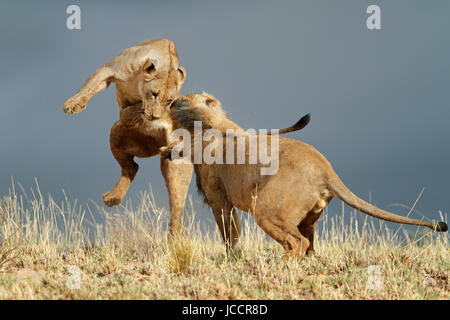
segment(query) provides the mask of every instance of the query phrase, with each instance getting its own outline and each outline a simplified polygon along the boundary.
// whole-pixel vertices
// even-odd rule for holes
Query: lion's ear
[[[204,97],[205,104],[209,107],[217,107],[217,106],[221,107],[221,105],[220,101],[216,99],[213,95],[206,92],[202,92],[202,96]]]
[[[141,69],[142,72],[145,80],[147,81],[151,80],[153,71],[155,70],[155,67],[152,61],[148,58],[147,59]]]
[[[178,70],[179,81],[180,85],[184,83],[186,78],[186,69],[184,67],[180,66],[179,68],[178,66],[177,72]]]

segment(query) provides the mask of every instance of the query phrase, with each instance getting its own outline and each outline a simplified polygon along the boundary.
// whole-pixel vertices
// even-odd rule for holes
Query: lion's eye
[[[155,68],[155,67],[153,63],[145,70],[149,73],[151,72],[156,69]]]

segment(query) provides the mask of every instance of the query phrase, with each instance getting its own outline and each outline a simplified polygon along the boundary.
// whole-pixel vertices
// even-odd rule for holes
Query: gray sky
[[[208,91],[220,99],[233,120],[245,128],[280,128],[291,124],[305,113],[311,113],[312,121],[305,130],[288,135],[313,145],[326,156],[342,179],[353,192],[367,200],[371,192],[373,202],[382,208],[406,215],[407,210],[388,207],[393,203],[412,204],[423,187],[425,192],[415,208],[430,218],[438,219],[438,209],[448,213],[450,206],[449,90],[450,62],[450,1],[253,1],[71,1],[2,1],[0,5],[0,40],[1,44],[0,85],[2,104],[0,111],[0,195],[9,191],[11,175],[28,189],[38,179],[42,191],[62,200],[62,189],[82,203],[91,199],[101,204],[101,195],[116,183],[121,171],[109,151],[109,129],[118,118],[114,86],[94,97],[83,112],[69,117],[60,110],[64,101],[75,93],[93,71],[128,47],[148,39],[169,38],[176,43],[181,63],[188,71],[183,93]],[[151,184],[159,205],[168,207],[167,197],[159,167],[159,158],[138,159],[141,169],[127,196],[131,200]],[[66,6],[78,3],[82,13],[82,30],[67,30],[66,25]],[[369,31],[366,26],[366,7],[374,3],[381,7],[382,30]],[[190,191],[202,215],[212,221],[207,209],[202,209],[193,184]],[[330,213],[340,212],[340,201],[333,200]]]

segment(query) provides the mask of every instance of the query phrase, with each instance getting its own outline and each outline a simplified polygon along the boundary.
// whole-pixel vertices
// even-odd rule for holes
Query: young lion
[[[138,166],[134,159],[136,157],[149,157],[157,155],[159,148],[166,142],[165,135],[161,135],[160,125],[166,123],[161,119],[165,110],[180,93],[180,89],[186,78],[186,69],[179,65],[179,59],[175,44],[167,39],[158,39],[144,42],[126,49],[94,72],[76,94],[67,100],[63,106],[63,111],[68,114],[75,114],[85,109],[90,99],[96,94],[106,89],[111,83],[115,83],[117,101],[121,114],[130,105],[143,105],[142,112],[146,114],[146,119],[155,121],[147,123],[147,128],[153,128],[145,133],[135,129],[124,126],[121,121],[116,122],[111,129],[110,136],[110,143],[111,151],[121,168],[121,175],[116,185],[102,196],[106,206],[114,206],[120,204],[138,171]],[[192,174],[192,165],[177,165],[161,158],[161,171],[165,181],[169,196],[170,213],[169,232],[180,231],[181,215]],[[131,115],[133,110],[127,110],[127,114]]]
[[[234,249],[241,233],[240,224],[236,217],[234,207],[250,212],[254,217],[257,224],[269,235],[283,246],[286,254],[301,258],[306,253],[314,253],[313,239],[318,219],[335,195],[347,204],[371,216],[393,222],[429,227],[436,231],[447,231],[447,224],[443,222],[432,223],[400,216],[380,209],[357,197],[345,186],[324,156],[311,146],[303,142],[287,138],[279,137],[279,171],[273,175],[262,175],[260,168],[265,166],[261,163],[249,164],[249,152],[245,154],[246,160],[245,164],[194,164],[199,190],[204,193],[207,202],[212,210],[227,247]],[[178,125],[193,132],[193,122],[198,119],[205,123],[207,128],[212,127],[225,134],[224,128],[229,126],[230,121],[222,110],[220,102],[205,94],[190,94],[175,100],[171,107],[171,114]],[[237,137],[220,141],[223,154],[229,146],[236,148]],[[161,149],[161,156],[167,156],[175,148],[172,146]],[[250,135],[246,135],[245,150],[249,150]],[[266,142],[270,145],[275,142],[268,138]],[[262,147],[260,142],[258,148]]]
[[[173,121],[169,107],[162,109],[159,119],[149,119],[145,112],[145,108],[141,102],[133,105],[128,106],[120,111],[120,120],[114,125],[111,137],[111,147],[114,151],[114,154],[132,154],[138,157],[146,157],[160,152],[160,149],[168,145],[176,145],[179,141],[173,141],[172,136],[173,131],[179,128],[178,123]],[[121,179],[114,189],[119,193],[118,198],[121,198],[126,192],[137,171],[137,165],[134,161],[122,166],[123,173],[122,176],[130,177],[129,183],[122,183]],[[190,175],[184,175],[186,166],[193,167],[189,164],[177,163],[175,167],[170,160],[165,157],[161,157],[162,164],[167,160],[173,167],[172,175],[180,174],[176,180],[181,182],[181,187],[190,182]],[[310,119],[308,114],[292,126],[279,130],[279,134],[283,134],[303,129],[309,123]],[[225,131],[228,129],[243,131],[241,127],[230,120],[221,122],[221,128]],[[188,115],[186,111],[183,116],[189,116],[193,118],[200,118],[201,116],[197,114]],[[211,95],[203,95],[208,98],[206,104],[210,101],[216,101]],[[204,119],[210,124],[214,124],[213,119]],[[185,180],[180,179],[184,176]],[[178,167],[180,172],[176,171]]]

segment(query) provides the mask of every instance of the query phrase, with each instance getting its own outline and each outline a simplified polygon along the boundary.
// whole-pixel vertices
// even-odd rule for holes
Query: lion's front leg
[[[169,195],[170,214],[169,231],[172,236],[181,232],[182,226],[181,215],[185,202],[192,175],[193,168],[193,164],[177,163],[169,160],[161,158],[161,169]]]
[[[70,98],[64,103],[63,107],[63,111],[68,114],[74,114],[78,113],[84,109],[87,105],[92,96],[101,91],[107,88],[112,80],[113,75],[113,71],[109,68],[103,66],[94,73],[89,78],[76,94]]]

